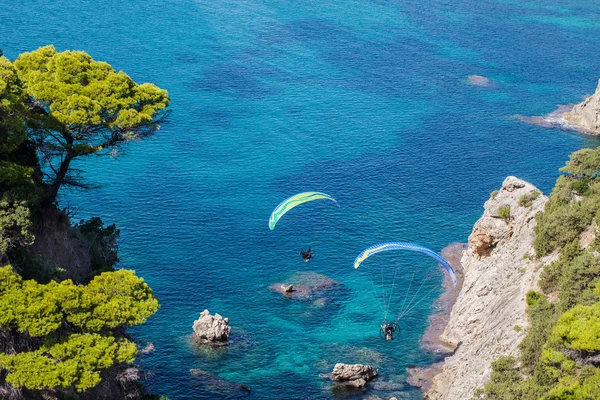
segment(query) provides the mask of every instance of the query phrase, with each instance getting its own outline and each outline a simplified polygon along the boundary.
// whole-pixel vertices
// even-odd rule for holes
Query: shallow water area
[[[249,395],[189,373],[193,368],[250,388],[255,399],[345,399],[371,395],[419,400],[422,393],[404,383],[407,366],[426,366],[437,358],[421,349],[420,341],[441,290],[442,276],[434,260],[402,252],[374,255],[356,271],[351,267],[355,256],[366,247],[383,241],[413,241],[440,251],[451,242],[465,242],[486,201],[507,175],[517,175],[548,193],[569,153],[582,147],[600,145],[599,138],[521,123],[514,115],[547,115],[559,104],[575,103],[596,87],[600,69],[599,3],[570,0],[528,1],[491,0],[421,1],[354,0],[347,2],[227,1],[153,0],[138,4],[109,1],[48,2],[0,0],[0,47],[9,58],[52,42],[59,50],[81,49],[127,73],[138,82],[152,82],[170,91],[172,114],[154,138],[128,145],[120,158],[90,158],[78,164],[97,191],[63,191],[59,203],[77,205],[80,219],[98,215],[121,228],[120,264],[144,277],[159,298],[162,308],[146,324],[129,330],[138,342],[152,342],[156,350],[141,359],[151,390],[174,399],[238,399]],[[378,334],[383,316],[376,295],[382,283],[367,274],[389,267],[390,271],[419,268],[437,285],[401,323],[402,335],[387,343]],[[288,281],[294,274],[315,272],[341,282],[327,304],[297,301],[268,290],[271,284]],[[233,345],[216,349],[199,349],[189,341],[193,322],[204,308],[230,318]],[[336,391],[319,375],[330,371],[336,362],[376,364],[382,375],[363,392]],[[312,189],[334,196],[341,207],[322,201],[304,204],[287,213],[272,232],[268,227],[269,214],[284,198]],[[486,76],[494,83],[488,87],[468,85],[468,75]],[[304,264],[298,251],[311,245],[316,258]],[[411,277],[398,276],[396,288],[407,288]],[[391,303],[390,314],[398,313],[402,304]]]

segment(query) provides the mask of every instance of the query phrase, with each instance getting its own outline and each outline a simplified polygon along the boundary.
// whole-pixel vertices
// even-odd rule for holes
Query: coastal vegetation
[[[534,190],[520,197],[520,198],[517,205],[525,207],[529,207],[532,205],[533,201],[537,199],[539,197],[540,193],[539,191]]]
[[[137,371],[131,365],[138,353],[137,347],[126,334],[127,327],[143,323],[158,310],[159,304],[148,285],[132,271],[114,269],[117,262],[119,231],[115,225],[106,226],[98,216],[72,224],[72,208],[59,208],[58,195],[62,187],[90,188],[76,162],[87,155],[116,155],[120,147],[128,142],[146,137],[159,129],[159,123],[166,115],[169,100],[167,92],[149,83],[137,84],[124,73],[79,51],[58,52],[52,45],[31,52],[22,54],[13,62],[0,55],[0,398],[98,398],[100,392],[112,398],[147,397],[139,383]]]
[[[500,207],[498,211],[498,216],[506,221],[510,220],[511,213],[510,206],[506,205],[504,205]]]
[[[538,258],[557,252],[558,258],[544,267],[539,284],[542,292],[529,291],[526,298],[530,325],[527,329],[527,335],[520,345],[520,355],[516,357],[502,357],[494,362],[490,381],[481,389],[476,392],[475,398],[491,400],[542,399],[600,399],[600,268],[598,226],[600,215],[600,148],[581,150],[572,154],[556,183],[543,212],[536,216],[537,223],[534,247]]]

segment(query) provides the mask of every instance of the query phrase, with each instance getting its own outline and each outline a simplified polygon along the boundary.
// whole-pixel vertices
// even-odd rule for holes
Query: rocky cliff
[[[592,134],[600,135],[600,82],[594,94],[586,99],[582,102],[574,106],[571,111],[563,114],[563,118],[570,123],[576,126],[581,131]]]
[[[542,264],[548,260],[537,261],[533,259],[534,227],[536,223],[534,216],[543,209],[547,198],[532,185],[515,177],[507,177],[500,190],[492,194],[491,198],[485,203],[483,216],[477,221],[469,238],[469,244],[461,259],[464,270],[464,282],[460,293],[452,310],[448,324],[440,337],[442,341],[455,349],[454,354],[446,359],[441,373],[434,377],[432,387],[425,395],[426,399],[445,400],[467,400],[471,398],[475,390],[488,380],[491,370],[491,362],[501,356],[517,353],[518,345],[524,337],[527,323],[525,296],[528,291],[536,288]]]

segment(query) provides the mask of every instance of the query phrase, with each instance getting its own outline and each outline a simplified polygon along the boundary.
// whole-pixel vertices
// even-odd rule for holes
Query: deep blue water
[[[353,258],[365,247],[379,241],[417,241],[439,251],[451,242],[465,242],[485,200],[507,175],[518,175],[548,192],[569,153],[583,147],[600,145],[600,140],[579,134],[527,125],[513,118],[514,114],[535,115],[551,112],[557,104],[576,102],[595,89],[600,73],[600,5],[594,1],[546,0],[316,1],[154,1],[136,2],[98,1],[57,2],[0,0],[0,47],[9,58],[52,42],[59,50],[80,49],[129,73],[137,82],[150,81],[169,91],[172,100],[169,120],[154,138],[129,145],[119,159],[93,158],[80,163],[90,181],[102,188],[87,192],[64,192],[60,204],[76,203],[81,218],[97,215],[121,228],[120,265],[135,270],[148,281],[161,302],[161,310],[145,324],[130,331],[139,342],[152,342],[157,350],[142,359],[151,389],[174,399],[215,399],[242,396],[219,390],[188,373],[194,367],[249,386],[257,399],[344,398],[353,394],[332,392],[319,374],[330,371],[334,362],[371,362],[379,366],[383,381],[403,382],[407,365],[425,365],[435,358],[418,347],[438,290],[433,290],[401,324],[403,331],[398,340],[383,343],[377,332],[381,316],[369,274],[416,268],[440,282],[435,262],[423,257],[387,253],[373,257],[361,272],[352,270]],[[343,283],[325,307],[283,299],[267,288],[302,271],[316,271]],[[195,348],[188,339],[193,321],[204,308],[229,316],[235,344],[215,351]],[[312,203],[289,212],[273,232],[266,227],[270,211],[285,197],[304,190],[320,190],[334,195],[342,207]],[[419,391],[397,384],[369,390],[383,397],[420,398]],[[471,87],[465,82],[469,74],[485,75],[496,82],[490,88]],[[297,251],[311,243],[316,259],[305,265]],[[397,278],[398,292],[407,287],[407,275]]]

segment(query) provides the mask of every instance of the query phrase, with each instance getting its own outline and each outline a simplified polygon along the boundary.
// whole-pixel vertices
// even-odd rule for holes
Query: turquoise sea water
[[[319,374],[330,371],[334,362],[373,362],[382,375],[366,394],[420,399],[420,392],[402,384],[408,365],[426,365],[435,358],[420,349],[419,342],[439,289],[430,293],[401,325],[403,334],[394,342],[382,342],[377,329],[382,316],[366,272],[352,270],[353,259],[364,247],[380,241],[417,241],[438,251],[453,241],[465,242],[485,200],[507,175],[518,175],[548,192],[569,153],[582,147],[600,145],[596,138],[523,124],[513,115],[539,115],[552,111],[558,103],[574,103],[595,89],[600,73],[600,6],[595,2],[565,0],[511,1],[507,0],[403,1],[148,1],[139,3],[102,1],[53,2],[0,0],[0,47],[9,58],[52,42],[59,50],[80,49],[129,73],[137,82],[150,81],[170,91],[173,112],[161,131],[149,140],[129,145],[121,158],[92,158],[79,164],[100,189],[88,192],[64,192],[60,204],[75,203],[81,218],[97,215],[121,228],[120,265],[135,270],[146,279],[162,302],[160,311],[145,324],[130,331],[137,341],[154,343],[156,351],[142,359],[150,388],[173,399],[214,399],[242,397],[189,374],[194,367],[250,387],[254,399],[322,399],[359,397],[360,393],[333,392]],[[268,290],[269,284],[289,280],[296,272],[320,272],[343,283],[325,307],[284,299]],[[229,317],[235,344],[215,351],[196,348],[188,342],[192,323],[205,308]],[[333,194],[342,208],[313,203],[286,214],[274,232],[267,227],[270,211],[285,197],[309,189]],[[442,281],[434,260],[390,252],[369,260],[372,271],[418,268]],[[468,86],[467,75],[485,75],[495,82],[488,88]],[[299,249],[312,243],[317,258],[305,265],[298,254]],[[407,278],[402,276],[396,286],[407,287]]]

